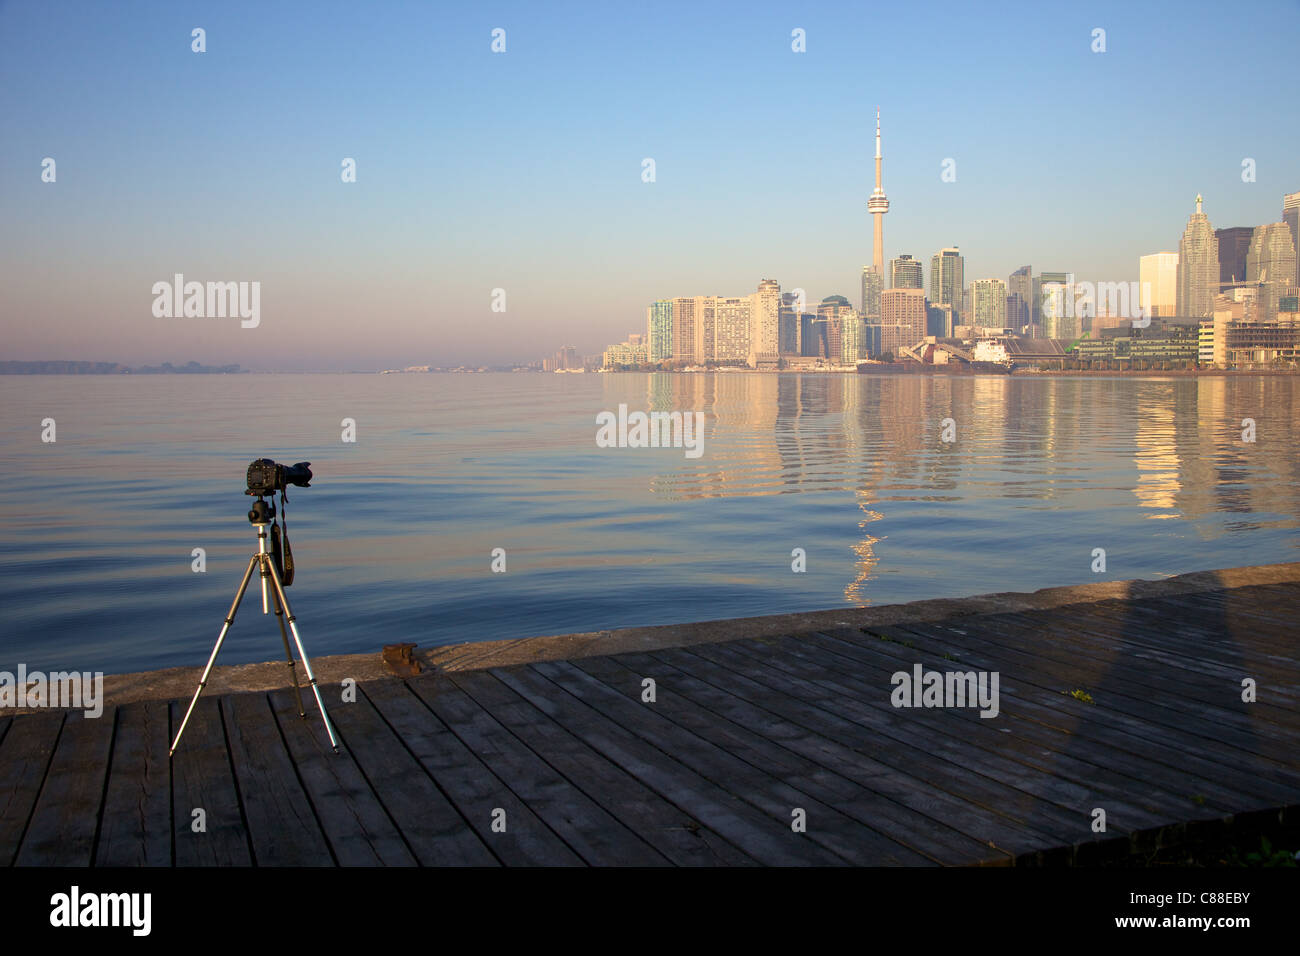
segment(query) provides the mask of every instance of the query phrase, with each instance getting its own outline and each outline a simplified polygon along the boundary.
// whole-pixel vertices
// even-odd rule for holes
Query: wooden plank
[[[1292,684],[1300,675],[1300,662],[1293,658],[1297,648],[1294,636],[1287,642],[1267,642],[1261,639],[1262,632],[1250,621],[1251,627],[1231,633],[1215,609],[1203,606],[1181,607],[1177,616],[1169,605],[1154,608],[1138,605],[1127,609],[1089,608],[1086,614],[1064,618],[1061,623],[1067,624],[1096,640],[1123,638],[1124,644],[1171,654],[1180,667],[1220,676],[1230,665],[1238,671],[1242,668],[1263,668],[1276,673],[1284,682],[1279,686],[1292,710],[1300,710],[1300,693]]]
[[[60,712],[15,716],[11,728],[0,745],[0,865],[11,866],[14,862],[40,792],[64,722],[64,714]]]
[[[170,743],[169,708],[166,701],[141,701],[118,707],[117,725],[100,829],[94,859],[95,866],[170,866],[172,862],[171,807],[171,767],[167,752]]]
[[[1047,701],[1046,695],[1029,693],[1010,682],[1000,687],[1000,710],[998,719],[971,724],[970,731],[990,748],[1016,752],[1020,760],[1067,778],[1123,793],[1134,799],[1143,797],[1146,806],[1191,808],[1199,817],[1216,809],[1228,813],[1258,799],[1256,795],[1221,785],[1213,772],[1199,777],[1184,768],[1176,769],[1153,761],[1149,741],[1131,737],[1127,749],[1094,740],[1091,735],[1080,733],[1079,721],[1063,721],[1045,705],[1062,701]],[[915,662],[934,670],[970,670],[967,666],[913,650],[906,658],[898,646],[881,642],[876,654],[850,642],[835,640],[835,632],[800,635],[799,644],[815,646],[835,660],[842,660],[845,672],[875,676],[880,686],[888,686],[893,673],[910,670]]]
[[[1138,736],[1159,740],[1161,748],[1203,756],[1213,755],[1222,772],[1235,772],[1270,781],[1289,790],[1295,786],[1295,773],[1273,761],[1261,760],[1221,744],[1214,736],[1216,724],[1195,715],[1172,714],[1162,708],[1120,695],[1106,693],[1104,706],[1070,703],[1067,692],[1083,683],[1080,673],[1058,669],[1043,670],[1033,655],[1018,655],[1013,664],[1020,685],[1026,689],[1035,688],[1049,695],[1046,699],[1062,698],[1061,706],[1101,727],[1116,727],[1115,720]],[[935,654],[957,652],[963,666],[991,670],[1004,670],[1013,654],[997,647],[991,648],[969,635],[958,638],[929,626],[921,628],[873,628],[876,633],[888,632],[895,641],[910,641],[915,647]],[[868,642],[880,637],[863,637]],[[856,640],[844,632],[844,639]]]
[[[230,754],[255,864],[263,866],[330,866],[335,862],[310,800],[302,787],[265,693],[227,695],[222,698]]]
[[[89,866],[92,860],[115,724],[115,710],[107,707],[99,717],[88,717],[81,711],[69,711],[16,860],[19,866]]]
[[[776,757],[788,764],[787,756],[767,746],[755,763],[749,763],[734,753],[743,744],[739,735],[733,735],[725,745],[717,745],[701,735],[679,726],[661,714],[659,705],[641,704],[639,680],[622,693],[598,681],[570,662],[547,662],[535,665],[542,672],[604,714],[703,775],[727,782],[727,787],[760,810],[789,825],[795,808],[803,809],[806,819],[814,822],[802,835],[855,866],[879,864],[882,853],[914,864],[926,861],[914,858],[905,848],[875,832],[812,793],[819,780],[802,778],[789,766],[769,767],[765,761]],[[827,778],[817,767],[813,777]]]
[[[989,836],[998,846],[1016,853],[1074,841],[1088,832],[1091,810],[1099,805],[1095,786],[1064,779],[988,749],[974,750],[964,734],[966,718],[979,720],[978,714],[951,710],[938,711],[949,722],[945,732],[927,726],[920,717],[925,711],[895,709],[889,703],[890,686],[883,687],[878,703],[861,702],[839,672],[810,656],[795,655],[788,647],[765,648],[755,642],[739,641],[724,645],[691,647],[691,652],[723,662],[750,655],[757,666],[749,672],[773,688],[786,690],[820,709],[847,718],[896,746],[902,744],[915,771],[963,799],[998,815],[984,826],[999,826],[1007,832],[1000,837]],[[1112,815],[1111,830],[1130,831],[1161,824],[1164,820],[1146,808],[1126,803],[1119,807],[1112,797],[1111,806],[1120,812]]]
[[[627,697],[641,694],[643,677],[654,677],[656,684],[655,712],[749,764],[807,792],[816,800],[837,810],[835,817],[813,819],[809,826],[828,826],[844,839],[844,853],[857,865],[928,865],[937,862],[900,839],[891,838],[888,827],[882,827],[879,808],[884,798],[852,781],[852,768],[862,757],[854,753],[848,766],[826,755],[825,742],[804,730],[729,695],[647,655],[580,658],[571,663]],[[810,750],[820,752],[822,762],[807,756]]]
[[[758,861],[769,865],[832,864],[841,862],[840,858],[790,831],[788,809],[779,817],[758,811],[752,805],[616,724],[602,717],[530,666],[495,669],[492,673],[536,707],[709,828],[717,832]]]
[[[1067,638],[1071,659],[1079,656],[1110,663],[1119,652],[1136,664],[1150,665],[1142,679],[1181,689],[1184,696],[1214,704],[1228,692],[1239,692],[1241,675],[1265,671],[1279,678],[1273,693],[1261,699],[1260,708],[1279,707],[1277,719],[1300,726],[1300,691],[1287,683],[1300,677],[1300,666],[1293,670],[1284,669],[1250,651],[1235,639],[1211,640],[1211,632],[1176,621],[1142,621],[1129,614],[1115,617],[1103,616],[1089,611],[1050,621],[1036,616],[1005,616],[971,623],[984,635],[1035,635],[1046,631]]]
[[[1001,664],[997,669],[1013,671],[1066,694],[1077,687],[1086,690],[1096,699],[1099,693],[1105,697],[1106,705],[1152,722],[1156,727],[1186,728],[1221,747],[1231,748],[1265,757],[1283,765],[1290,765],[1294,734],[1281,727],[1256,720],[1239,697],[1226,694],[1219,705],[1188,701],[1170,689],[1161,689],[1145,679],[1136,660],[1130,667],[1069,658],[1069,651],[1051,647],[1052,631],[1043,629],[1028,630],[1003,622],[995,631],[974,633],[968,625],[966,634],[943,632],[940,625],[927,625],[873,628],[873,632],[914,643],[920,635],[939,636],[950,645],[946,650],[971,650],[974,642],[982,641]],[[1016,641],[1037,645],[1026,650],[1016,646]],[[1061,643],[1068,646],[1068,636],[1056,635]]]
[[[321,827],[340,866],[415,866],[418,862],[346,747],[336,754],[331,748],[318,714],[309,713],[305,719],[299,716],[292,690],[285,688],[270,693],[271,705],[300,781],[312,804]]]
[[[488,671],[451,672],[448,677],[556,770],[581,787],[616,818],[624,822],[674,864],[686,866],[754,866],[756,862],[712,830],[697,821],[553,721]]]
[[[248,866],[252,864],[251,850],[228,753],[224,725],[218,697],[201,696],[172,759],[173,786],[172,809],[173,859],[176,866]],[[173,701],[170,708],[171,727],[180,727],[188,701]]]
[[[699,645],[668,651],[654,651],[652,655],[679,667],[840,746],[840,772],[862,776],[862,784],[880,792],[904,811],[883,803],[879,809],[912,845],[945,863],[998,862],[998,857],[1012,857],[1055,841],[1055,834],[1074,825],[1076,817],[1000,781],[969,772],[970,753],[960,752],[951,760],[926,751],[926,736],[895,713],[879,712],[852,700],[828,700],[822,691],[793,673],[783,673],[736,652],[735,642],[719,645]],[[1029,816],[1036,812],[1051,819],[1030,824]],[[944,825],[942,829],[926,825],[925,819]],[[982,850],[978,856],[971,858],[972,847]]]
[[[499,861],[447,798],[402,741],[384,721],[364,695],[358,695],[356,702],[341,704],[331,709],[331,717],[345,745],[418,861],[425,866],[496,866]]]
[[[488,725],[492,719],[444,678],[432,677],[413,682],[418,690],[401,681],[377,681],[364,684],[365,693],[483,841],[505,865],[539,865],[572,866],[588,862],[615,862],[598,847],[587,856],[581,831],[572,846],[565,840],[574,835],[565,814],[583,812],[564,790],[567,785],[554,771],[526,753],[522,745],[512,746],[507,731],[494,732]],[[624,828],[607,815],[594,823],[616,832]],[[505,824],[505,832],[493,831],[494,817]]]

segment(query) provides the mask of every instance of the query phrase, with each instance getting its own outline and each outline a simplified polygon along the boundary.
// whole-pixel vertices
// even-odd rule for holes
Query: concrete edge
[[[654,650],[759,637],[783,636],[836,627],[865,627],[927,622],[977,615],[1047,609],[1118,599],[1152,599],[1185,593],[1250,586],[1300,582],[1300,562],[1194,572],[1159,580],[1139,579],[1047,588],[1032,592],[1002,592],[959,598],[929,599],[900,604],[775,615],[449,645],[420,649],[415,653],[425,671],[465,671],[612,654]],[[202,666],[104,676],[105,707],[145,700],[187,699],[193,694]],[[204,694],[261,692],[289,686],[288,671],[283,660],[251,664],[215,667]],[[336,684],[348,678],[361,682],[395,678],[376,652],[312,658],[313,669],[320,684]],[[40,712],[32,709],[3,708],[0,716]],[[305,678],[299,665],[299,681]]]

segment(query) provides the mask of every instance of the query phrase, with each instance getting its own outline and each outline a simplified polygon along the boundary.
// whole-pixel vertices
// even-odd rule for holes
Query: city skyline
[[[373,368],[527,361],[568,342],[587,355],[639,327],[648,304],[678,294],[748,295],[763,276],[806,289],[809,304],[839,293],[859,302],[861,269],[875,254],[864,216],[875,137],[869,119],[879,102],[890,143],[890,229],[882,260],[960,247],[967,278],[1008,277],[1025,262],[1095,281],[1135,281],[1140,257],[1174,247],[1192,195],[1204,194],[1211,221],[1222,228],[1278,222],[1282,196],[1295,192],[1300,135],[1263,102],[1236,103],[1222,83],[1185,67],[1199,56],[1251,49],[1250,73],[1263,88],[1285,88],[1288,24],[1300,23],[1295,8],[1279,4],[1267,33],[1233,18],[1202,28],[1214,7],[1097,5],[1087,19],[1052,11],[991,23],[960,7],[922,39],[899,13],[848,8],[621,12],[613,20],[506,7],[489,15],[459,10],[393,14],[425,41],[392,48],[393,23],[358,29],[330,25],[331,6],[312,22],[252,6],[178,12],[157,4],[111,14],[88,5],[65,17],[14,2],[0,9],[0,104],[10,118],[10,147],[0,159],[0,189],[10,217],[28,225],[3,239],[7,359],[235,363],[247,368]],[[149,312],[151,285],[179,273],[208,281],[260,281],[263,319],[256,331],[212,319],[159,319]],[[1150,111],[1136,93],[1153,73],[1177,76],[1197,106]],[[1023,148],[1009,141],[1004,106],[1014,99],[1022,116],[1049,115],[1063,101],[1080,121],[1038,124]],[[869,65],[852,56],[854,32],[870,25],[899,37]],[[1234,116],[1233,133],[1206,136],[1203,117],[1220,110]],[[635,65],[652,49],[672,48],[673,70]],[[189,31],[207,17],[207,51],[192,52]],[[988,70],[981,49],[1025,50]],[[355,159],[356,183],[340,182],[340,162]],[[44,158],[58,161],[57,182],[41,182]],[[506,29],[506,52],[493,54],[491,30]],[[806,52],[792,51],[793,29],[806,31]],[[728,136],[704,135],[725,114]],[[492,311],[495,289],[504,290],[505,312]],[[1105,52],[1094,52],[1096,28],[1105,30]]]

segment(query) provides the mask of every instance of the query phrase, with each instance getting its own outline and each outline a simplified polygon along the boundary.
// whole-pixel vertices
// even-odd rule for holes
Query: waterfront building
[[[1007,286],[1008,294],[1008,310],[1007,324],[1022,333],[1033,321],[1033,283],[1031,266],[1026,265],[1009,275]]]
[[[647,309],[647,328],[646,339],[648,347],[648,357],[650,362],[658,362],[673,358],[672,338],[673,328],[673,301],[668,299],[654,301]]]
[[[1294,282],[1294,286],[1300,286],[1300,192],[1284,194],[1283,211],[1283,220],[1287,225],[1291,234],[1293,246],[1297,253],[1297,270]]]
[[[980,327],[1002,329],[1007,327],[1007,316],[1006,312],[1007,292],[1006,284],[1000,279],[990,278],[973,281],[973,324]]]
[[[1219,274],[1218,241],[1208,218],[1202,211],[1203,198],[1198,194],[1196,198],[1196,213],[1190,217],[1179,246],[1177,307],[1178,315],[1200,318],[1210,315],[1214,312],[1214,297],[1218,290]]]
[[[890,288],[901,288],[924,289],[921,261],[913,259],[911,255],[904,254],[892,260]]]
[[[1247,281],[1247,269],[1246,262],[1254,230],[1254,227],[1230,227],[1213,230],[1218,243],[1219,271],[1219,290],[1243,284]]]
[[[913,346],[923,340],[927,333],[927,321],[928,317],[924,290],[920,289],[905,288],[885,290],[882,294],[882,325],[902,328],[904,339],[898,345]]]
[[[1286,223],[1280,222],[1258,226],[1254,231],[1247,258],[1246,269],[1247,282],[1257,289],[1258,318],[1266,322],[1276,317],[1281,297],[1285,296],[1293,286],[1296,269],[1296,251],[1292,241],[1290,230]]]
[[[1177,285],[1178,253],[1162,252],[1139,257],[1139,304],[1147,316],[1169,317],[1175,315],[1177,310]]]
[[[933,256],[931,262],[930,293],[929,298],[934,306],[951,305],[954,315],[954,322],[958,324],[963,320],[962,311],[962,297],[964,289],[964,260],[957,247],[950,247],[942,250]]]

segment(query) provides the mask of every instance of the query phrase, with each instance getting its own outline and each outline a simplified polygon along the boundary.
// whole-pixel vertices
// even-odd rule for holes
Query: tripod
[[[260,568],[263,614],[268,613],[268,580],[271,593],[300,718],[307,718],[285,627],[286,618],[317,703],[332,748],[337,754],[338,745],[300,636],[276,564],[277,553],[267,550],[267,528],[272,525],[275,517],[275,507],[259,496],[248,516],[258,535],[258,551],[252,555],[238,590],[192,699],[169,751],[169,758],[174,754],[190,717],[207,682],[218,654],[248,587],[255,568]]]

